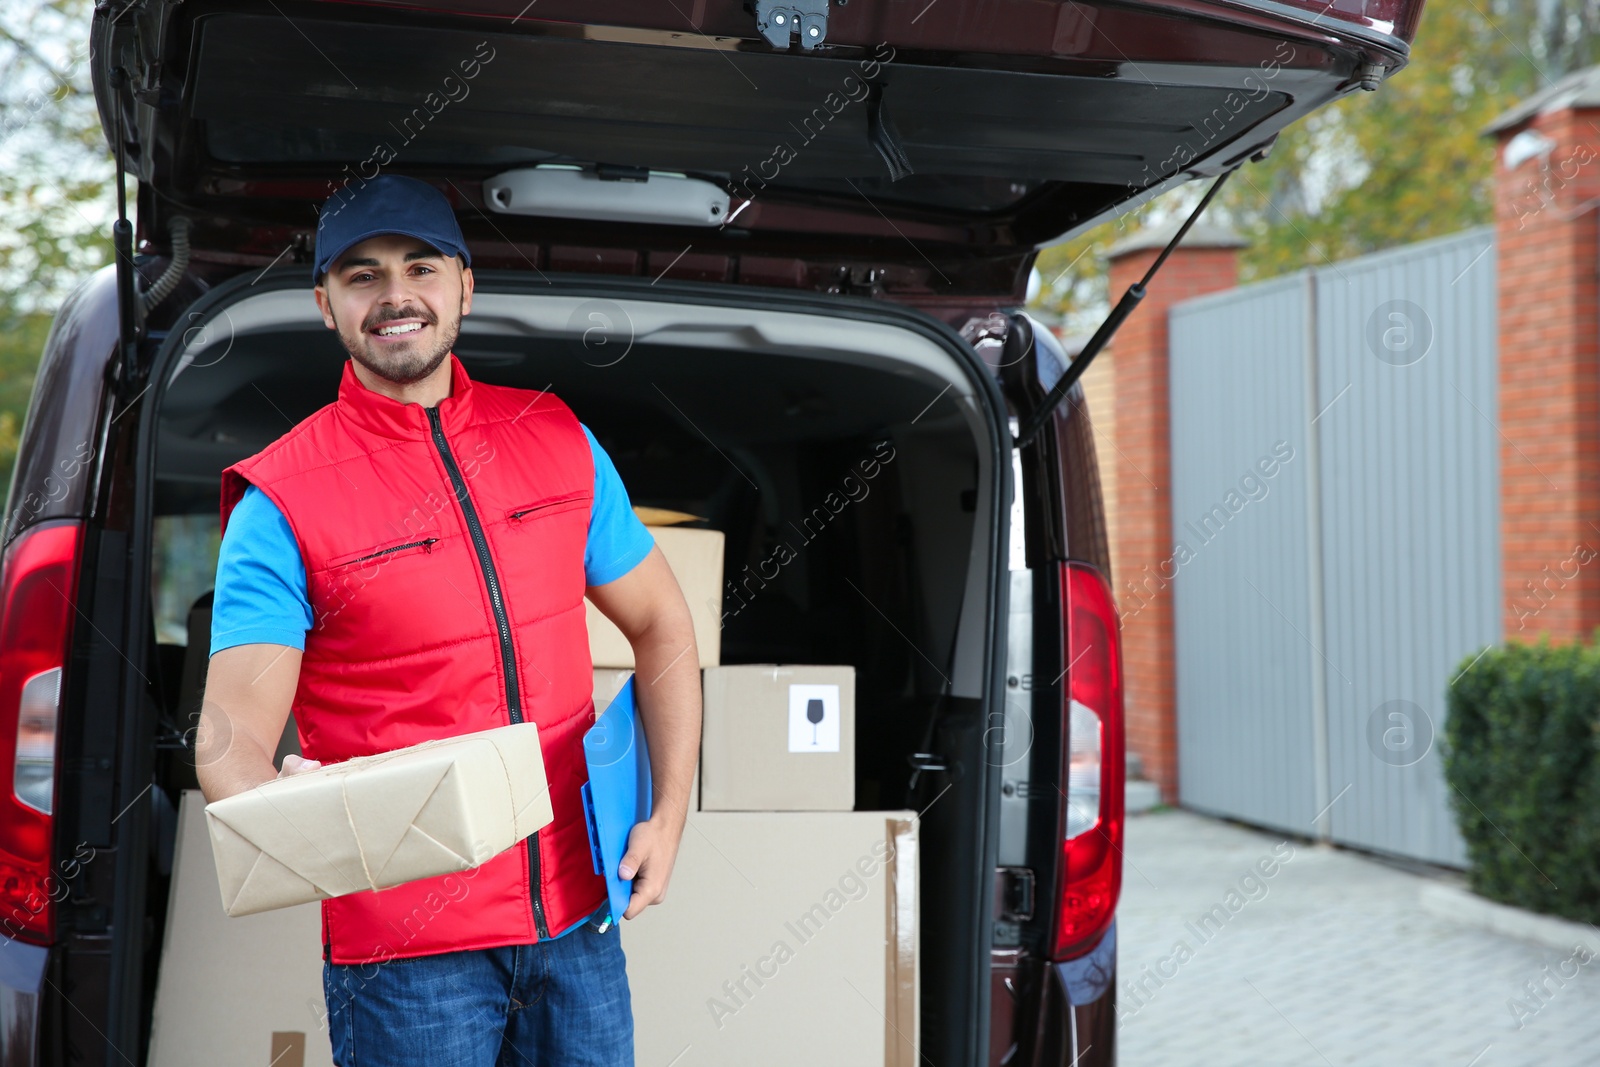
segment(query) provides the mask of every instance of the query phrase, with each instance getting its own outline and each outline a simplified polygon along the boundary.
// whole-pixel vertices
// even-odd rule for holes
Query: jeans
[[[397,1067],[404,1064],[443,1067],[632,1067],[634,1060],[631,1001],[618,925],[599,929],[609,909],[604,905],[579,928],[561,937],[533,943],[453,952],[363,964],[324,964],[324,985],[334,1063],[340,1067]]]

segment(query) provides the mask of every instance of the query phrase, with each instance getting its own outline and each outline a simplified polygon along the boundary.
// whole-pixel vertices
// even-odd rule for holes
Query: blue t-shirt
[[[315,622],[307,592],[307,578],[299,548],[287,519],[267,495],[251,484],[231,514],[220,547],[215,585],[210,653],[245,643],[273,643],[305,650],[305,635]],[[586,585],[600,586],[621,578],[642,561],[656,542],[633,511],[625,488],[611,460],[585,425],[595,472],[594,494],[584,558]],[[609,908],[603,904],[598,916]]]

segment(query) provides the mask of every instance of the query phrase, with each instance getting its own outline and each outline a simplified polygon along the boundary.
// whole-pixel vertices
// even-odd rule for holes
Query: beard
[[[431,312],[419,305],[396,309],[382,308],[375,312],[352,334],[335,321],[338,337],[350,356],[375,375],[397,385],[408,385],[425,379],[436,370],[453,348],[459,336],[461,317],[459,312],[441,325]],[[369,331],[386,322],[409,318],[420,319],[437,333],[434,345],[425,348],[420,341],[382,343],[374,340]]]

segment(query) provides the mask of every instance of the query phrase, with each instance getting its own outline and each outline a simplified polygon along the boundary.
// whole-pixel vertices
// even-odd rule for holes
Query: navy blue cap
[[[429,244],[447,256],[461,255],[465,266],[470,266],[470,257],[453,210],[444,195],[428,183],[408,177],[384,174],[364,183],[338,191],[325,202],[318,223],[313,274],[314,285],[337,258],[353,246],[372,237],[391,234],[410,236]]]

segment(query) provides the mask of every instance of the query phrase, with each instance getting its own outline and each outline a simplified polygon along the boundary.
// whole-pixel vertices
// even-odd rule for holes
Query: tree
[[[1424,10],[1409,65],[1372,93],[1355,92],[1284,131],[1265,160],[1244,166],[1228,183],[1207,214],[1238,229],[1251,242],[1240,257],[1243,279],[1253,281],[1463,229],[1491,220],[1494,149],[1481,130],[1500,111],[1595,55],[1597,35],[1592,14],[1558,18],[1549,8],[1474,0],[1430,0]],[[1103,252],[1129,225],[1127,217],[1040,254],[1039,269],[1046,282],[1033,306],[1049,315],[1061,315],[1073,331],[1091,328],[1107,307]],[[1132,225],[1189,210],[1205,189],[1193,182],[1138,209]],[[1557,0],[1577,9],[1580,0]]]
[[[113,164],[101,130],[89,80],[90,0],[53,0],[44,3],[8,5],[0,9],[0,147],[7,163],[0,170],[0,480],[0,499],[9,488],[20,431],[52,313],[71,286],[85,274],[111,261],[109,229],[113,216]]]
[[[1494,149],[1482,130],[1495,116],[1538,88],[1544,73],[1505,31],[1504,22],[1472,0],[1433,0],[1425,9],[1409,65],[1373,93],[1353,93],[1285,132],[1264,162],[1242,169],[1221,199],[1225,215],[1251,242],[1240,258],[1245,279],[1262,278],[1455,232],[1492,221]],[[1524,40],[1538,32],[1535,23],[1520,27]]]

